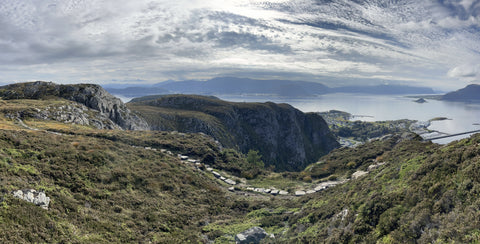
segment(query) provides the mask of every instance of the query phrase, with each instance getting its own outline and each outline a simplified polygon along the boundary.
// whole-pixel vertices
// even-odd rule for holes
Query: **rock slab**
[[[20,199],[33,203],[38,206],[42,207],[44,209],[48,209],[49,204],[50,202],[50,198],[46,196],[47,195],[43,192],[39,192],[33,189],[28,189],[24,190],[17,190],[12,192],[13,196]]]
[[[258,243],[267,236],[267,232],[263,229],[259,227],[253,227],[249,229],[236,235],[235,240],[236,243],[239,244],[253,243],[256,244]]]

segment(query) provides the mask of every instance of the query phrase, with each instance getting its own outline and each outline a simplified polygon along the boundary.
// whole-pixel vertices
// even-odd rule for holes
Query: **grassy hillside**
[[[200,134],[188,134],[161,132],[101,130],[86,126],[73,125],[46,120],[26,119],[23,126],[18,121],[5,117],[3,112],[0,116],[0,190],[0,242],[33,242],[100,243],[124,243],[137,242],[174,243],[197,242],[222,235],[222,230],[211,230],[205,227],[239,218],[250,211],[266,204],[275,205],[266,199],[231,199],[235,195],[226,190],[226,185],[216,180],[213,176],[180,161],[177,157],[179,153],[210,163],[216,167],[232,163],[223,160],[244,160],[242,155],[231,151],[226,158],[211,138]],[[51,199],[50,208],[46,210],[12,196],[12,190],[31,188],[44,191]],[[11,100],[3,104],[2,108],[22,109],[33,101],[27,100]],[[172,155],[159,150],[167,149]],[[234,230],[244,231],[241,226]]]
[[[480,243],[480,134],[445,145],[424,142],[412,134],[396,135],[369,142],[354,148],[336,149],[301,172],[276,173],[265,170],[253,180],[238,178],[250,165],[244,155],[231,149],[223,149],[210,137],[203,134],[187,134],[175,132],[145,131],[98,130],[93,127],[40,119],[28,115],[42,108],[71,105],[71,101],[48,99],[40,100],[0,100],[0,243],[15,243],[145,243],[232,243],[236,234],[255,226],[260,226],[276,237],[264,239],[265,243]],[[45,192],[51,200],[48,210],[14,197],[11,191],[30,188]],[[223,174],[240,182],[232,192],[228,190],[229,185],[217,179],[202,166],[182,162],[176,154],[187,155],[213,167]],[[340,183],[336,186],[300,197],[293,196],[293,191],[302,189],[307,190],[327,181]],[[247,186],[290,190],[288,195],[277,196],[248,190]],[[25,113],[19,117],[5,116],[14,113]],[[363,176],[354,177],[359,172],[364,172]]]
[[[480,239],[480,214],[479,210],[480,172],[480,134],[471,138],[449,144],[444,146],[418,140],[407,140],[399,143],[389,149],[380,144],[377,150],[362,151],[363,147],[338,150],[324,159],[326,163],[335,158],[340,165],[346,165],[350,159],[357,164],[354,168],[366,170],[367,166],[380,161],[387,163],[372,171],[367,175],[332,189],[302,198],[303,205],[300,211],[289,220],[290,227],[283,240],[287,242],[330,243],[465,243],[478,243]]]

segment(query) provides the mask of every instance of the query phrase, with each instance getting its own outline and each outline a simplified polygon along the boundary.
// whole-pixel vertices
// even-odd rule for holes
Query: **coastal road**
[[[460,133],[445,135],[446,136],[441,136],[429,138],[425,138],[422,140],[426,141],[430,141],[440,139],[452,137],[461,135],[477,133],[480,133],[480,130],[472,130],[474,131],[469,131]]]

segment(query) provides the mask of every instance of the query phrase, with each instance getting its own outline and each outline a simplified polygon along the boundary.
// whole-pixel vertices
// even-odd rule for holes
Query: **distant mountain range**
[[[302,81],[280,80],[260,80],[244,78],[226,77],[221,77],[203,81],[194,80],[178,81],[168,81],[159,83],[149,86],[134,86],[123,88],[117,88],[105,86],[106,90],[113,94],[128,97],[136,97],[163,94],[188,94],[211,95],[266,95],[286,97],[304,97],[315,96],[330,93],[348,93],[379,94],[433,94],[437,93],[433,89],[425,87],[421,87],[394,85],[360,86],[348,86],[332,88],[326,86],[320,83]]]

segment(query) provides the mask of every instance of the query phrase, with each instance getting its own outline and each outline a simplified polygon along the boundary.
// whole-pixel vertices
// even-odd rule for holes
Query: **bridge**
[[[446,138],[453,137],[461,135],[477,133],[480,133],[480,130],[472,130],[474,131],[469,131],[465,132],[452,134],[441,136],[433,137],[429,138],[425,138],[422,140],[427,141],[432,141],[434,140]]]

